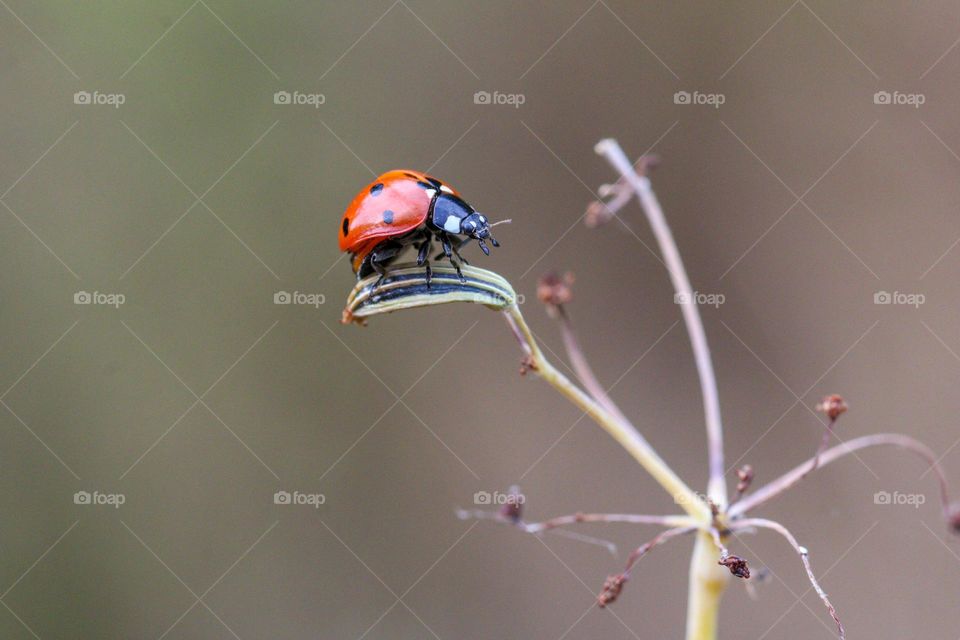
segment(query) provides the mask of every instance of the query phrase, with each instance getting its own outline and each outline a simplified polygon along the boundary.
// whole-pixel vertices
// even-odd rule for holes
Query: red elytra
[[[454,195],[459,196],[458,192],[445,183],[420,171],[399,169],[386,172],[364,187],[354,198],[348,206],[341,221],[339,237],[339,250],[351,253],[353,270],[357,273],[364,259],[385,238],[401,236],[414,230],[426,221],[435,193],[445,186]]]
[[[409,170],[394,170],[381,175],[357,194],[344,213],[339,230],[339,248],[351,254],[353,270],[360,279],[376,271],[381,275],[378,285],[387,274],[387,268],[410,246],[418,248],[417,264],[425,267],[428,287],[431,276],[429,256],[433,240],[439,241],[443,249],[443,255],[453,264],[462,281],[461,264],[466,263],[458,251],[467,241],[476,240],[482,251],[489,256],[486,240],[495,246],[500,246],[491,234],[487,218],[462,199],[457,191],[442,181],[419,171]]]

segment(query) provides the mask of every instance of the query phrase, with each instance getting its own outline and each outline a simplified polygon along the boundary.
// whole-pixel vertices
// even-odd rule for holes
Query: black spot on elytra
[[[383,183],[378,183],[373,185],[370,189],[369,193],[373,196],[379,195],[382,191],[384,187]]]
[[[388,224],[392,224],[394,220],[394,212],[391,210],[385,210],[382,215],[383,215],[383,219],[384,223]]]
[[[417,184],[420,187],[424,189],[428,189],[435,188],[430,184],[422,181],[418,181]]]
[[[418,176],[412,173],[406,172],[408,173],[404,173],[405,176],[412,179],[418,180],[419,178]]]
[[[342,231],[344,236],[347,236],[349,232],[349,226],[350,222],[348,218],[345,217],[342,222]]]

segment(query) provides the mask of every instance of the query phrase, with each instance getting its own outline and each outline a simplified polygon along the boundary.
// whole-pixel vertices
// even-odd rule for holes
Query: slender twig
[[[723,560],[730,556],[729,551],[723,543],[721,535],[719,531],[716,527],[710,527],[708,531],[716,547],[720,554],[720,559]]]
[[[527,356],[531,370],[565,396],[598,424],[635,458],[687,513],[702,522],[709,522],[711,515],[709,507],[676,473],[659,455],[636,429],[615,418],[586,393],[574,384],[545,358],[518,307],[514,304],[502,312],[512,328]]]
[[[522,520],[509,517],[500,512],[476,509],[472,510],[459,509],[455,512],[460,520],[477,519],[489,520],[519,529],[524,532],[536,535],[548,533],[565,537],[589,544],[604,547],[615,556],[617,552],[616,544],[608,540],[561,529],[553,528],[539,528],[535,525],[530,525]]]
[[[676,527],[678,528],[669,529],[662,532],[649,541],[640,546],[630,554],[623,573],[628,576],[636,563],[651,550],[655,547],[675,537],[685,535],[691,533],[696,530],[696,527]]]
[[[573,369],[584,388],[596,401],[619,420],[632,426],[632,422],[627,418],[612,399],[596,377],[585,356],[565,308],[561,305],[557,307],[557,317],[560,327],[565,349]]]
[[[624,569],[621,573],[609,576],[604,583],[602,591],[597,597],[598,606],[603,608],[612,603],[619,597],[625,583],[629,580],[631,571],[637,562],[655,547],[668,541],[673,538],[696,531],[697,526],[668,529],[660,533],[652,539],[640,546],[631,553]]]
[[[826,606],[838,629],[840,640],[844,640],[845,636],[844,628],[833,605],[815,577],[809,558],[809,553],[807,549],[799,544],[791,532],[778,522],[760,518],[750,518],[738,521],[732,525],[732,529],[737,530],[754,527],[772,530],[778,533],[788,541],[800,557],[812,586]]]
[[[531,523],[505,516],[502,512],[477,509],[457,509],[457,517],[463,520],[472,519],[490,520],[517,528],[527,533],[538,535],[545,533],[557,534],[591,544],[605,547],[612,553],[616,553],[616,546],[607,540],[559,529],[561,527],[582,523],[621,523],[654,525],[672,528],[698,526],[698,522],[689,516],[679,515],[666,516],[662,515],[630,514],[600,513],[579,513],[556,517],[545,521]]]
[[[680,527],[696,526],[698,522],[688,516],[676,515],[669,516],[638,514],[582,513],[557,517],[538,523],[525,524],[525,529],[529,532],[534,533],[572,524],[579,523],[627,523],[656,525],[675,528]]]
[[[708,438],[709,472],[708,496],[722,508],[727,505],[722,427],[718,390],[708,344],[692,288],[676,244],[657,198],[647,177],[638,175],[634,167],[616,141],[612,139],[603,139],[594,147],[627,181],[635,193],[656,237],[678,299],[694,353],[703,400]]]
[[[941,506],[944,517],[949,515],[950,504],[946,477],[933,452],[924,444],[910,437],[899,434],[875,434],[857,438],[828,449],[819,456],[818,468],[822,468],[844,456],[866,448],[882,446],[891,446],[904,449],[917,455],[927,462],[939,480]],[[803,479],[810,469],[811,463],[807,461],[790,471],[753,492],[731,507],[728,515],[733,518],[755,508],[791,488]]]
[[[833,430],[836,421],[832,418],[824,429],[820,443],[813,457],[810,461],[809,468],[798,478],[801,479],[818,468],[821,457],[828,447]]]

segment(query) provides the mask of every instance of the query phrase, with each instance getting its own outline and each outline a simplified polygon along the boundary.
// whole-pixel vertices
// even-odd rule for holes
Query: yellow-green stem
[[[535,373],[569,399],[588,415],[629,452],[687,513],[703,523],[709,523],[711,516],[708,505],[689,488],[643,438],[640,434],[615,418],[546,360],[517,306],[514,305],[504,310],[520,332],[530,355]]]
[[[720,557],[719,551],[708,532],[698,532],[690,567],[689,577],[686,640],[715,640],[717,636],[720,600],[730,579],[730,574],[727,569],[718,563]]]

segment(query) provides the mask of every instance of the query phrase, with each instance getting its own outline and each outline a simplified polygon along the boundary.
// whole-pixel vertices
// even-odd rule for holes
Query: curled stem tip
[[[357,282],[348,297],[341,322],[364,324],[369,317],[401,310],[457,302],[481,304],[496,310],[504,310],[516,304],[517,295],[508,281],[494,272],[484,269],[462,265],[462,280],[454,268],[444,265],[433,266],[431,279],[428,285],[425,269],[414,264],[405,264],[394,267],[377,285],[380,275],[374,275]]]

